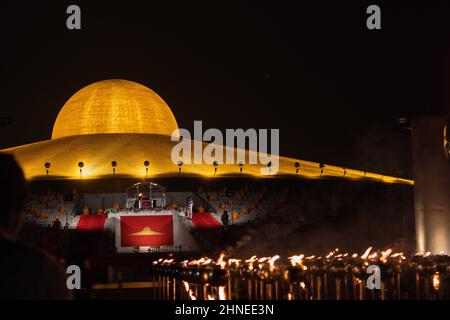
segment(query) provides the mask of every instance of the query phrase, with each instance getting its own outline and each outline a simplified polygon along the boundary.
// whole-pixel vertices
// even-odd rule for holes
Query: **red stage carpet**
[[[96,215],[94,216],[81,216],[76,229],[82,231],[98,231],[103,230],[105,222],[107,218],[107,215]]]
[[[219,228],[223,225],[209,213],[193,213],[193,217],[192,222],[194,223],[197,228],[202,229]]]

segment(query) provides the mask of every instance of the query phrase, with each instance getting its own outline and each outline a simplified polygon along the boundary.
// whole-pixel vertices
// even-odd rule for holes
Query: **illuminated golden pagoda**
[[[113,170],[111,162],[115,162],[114,171],[115,177],[141,178],[148,173],[148,177],[169,177],[174,176],[189,177],[209,177],[246,176],[261,177],[261,164],[245,164],[243,168],[236,164],[219,164],[218,169],[209,164],[182,164],[182,168],[172,161],[171,154],[173,147],[178,143],[172,141],[170,136],[178,127],[176,120],[169,106],[155,92],[140,84],[125,80],[104,80],[87,86],[76,93],[65,103],[55,122],[51,140],[11,148],[0,151],[13,154],[24,170],[26,178],[30,180],[63,179],[80,179],[79,163],[83,162],[82,174],[84,179],[98,179],[112,176]],[[317,163],[279,156],[279,169],[277,173],[266,177],[298,176],[310,178],[320,178],[335,177],[349,179],[371,179],[381,182],[414,184],[409,180],[329,165],[322,167]],[[245,151],[246,158],[255,151]],[[146,168],[144,161],[149,161],[150,165]]]

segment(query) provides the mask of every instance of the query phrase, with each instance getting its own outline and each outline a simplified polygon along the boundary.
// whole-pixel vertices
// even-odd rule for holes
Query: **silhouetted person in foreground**
[[[64,271],[54,258],[37,249],[32,248],[18,242],[15,239],[19,232],[22,224],[22,211],[25,198],[25,179],[22,171],[12,156],[0,153],[0,299],[70,299],[71,295],[66,285],[66,275]]]

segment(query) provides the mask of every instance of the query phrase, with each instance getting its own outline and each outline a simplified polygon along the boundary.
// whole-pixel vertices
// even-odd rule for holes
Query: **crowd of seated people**
[[[407,215],[413,212],[410,188],[400,186],[380,184],[329,181],[318,183],[312,181],[290,185],[276,184],[241,186],[198,187],[197,193],[217,210],[219,222],[224,211],[229,214],[230,222],[226,232],[219,233],[215,230],[202,230],[197,232],[196,237],[208,247],[222,250],[226,247],[243,248],[267,247],[273,244],[274,249],[282,243],[285,249],[303,247],[305,243],[320,241],[333,243],[331,233],[337,242],[348,238],[355,243],[354,239],[368,239],[368,241],[388,241],[385,235],[390,233],[393,242],[402,236],[402,232],[413,232],[413,217]],[[319,229],[328,230],[321,233],[314,231]],[[389,233],[382,231],[391,228]],[[247,243],[241,239],[250,239]]]
[[[82,216],[91,216],[96,215],[101,216],[106,214],[104,208],[100,207],[97,208],[96,211],[91,210],[88,206],[84,206],[82,210]]]
[[[269,200],[270,191],[268,187],[256,188],[251,189],[247,186],[233,189],[225,186],[215,189],[210,189],[206,190],[202,185],[197,190],[197,194],[204,199],[216,210],[217,216],[222,216],[225,211],[229,215],[229,224],[239,223],[243,223],[257,219],[265,213]],[[199,204],[196,212],[204,212],[204,208],[203,205]]]
[[[25,221],[28,222],[34,222],[40,225],[45,225],[54,223],[57,218],[60,222],[63,221],[65,226],[67,215],[73,215],[72,210],[75,204],[73,193],[60,193],[49,190],[46,192],[38,195],[34,194],[28,194],[24,207]]]

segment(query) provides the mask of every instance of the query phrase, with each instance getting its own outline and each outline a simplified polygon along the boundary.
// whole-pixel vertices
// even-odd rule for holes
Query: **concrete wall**
[[[417,250],[421,252],[425,252],[429,251],[436,254],[443,252],[450,255],[450,166],[446,158],[443,148],[443,132],[445,117],[430,117],[412,120],[412,129],[413,165],[413,172],[415,183],[415,220],[416,230]]]

